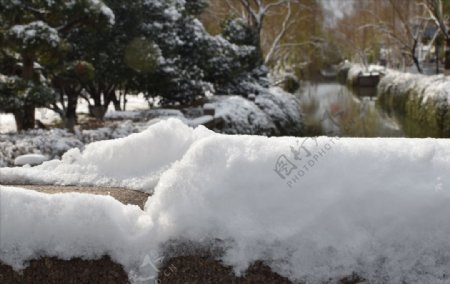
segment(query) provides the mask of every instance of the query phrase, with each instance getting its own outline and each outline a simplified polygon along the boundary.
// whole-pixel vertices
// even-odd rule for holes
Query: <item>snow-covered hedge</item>
[[[409,121],[408,126],[414,135],[422,133],[440,137],[450,137],[450,115],[449,111],[450,89],[450,79],[442,75],[429,76],[389,71],[381,80],[378,87],[379,102],[386,109],[399,115],[401,119]]]
[[[135,284],[140,279],[154,279],[165,246],[170,240],[191,242],[205,246],[213,243],[224,252],[216,256],[242,273],[253,261],[261,260],[277,272],[299,283],[336,283],[337,279],[356,273],[371,283],[447,283],[450,272],[449,222],[450,208],[450,141],[431,139],[341,139],[324,137],[301,139],[292,137],[274,138],[217,134],[202,127],[193,130],[177,120],[171,119],[153,125],[147,131],[117,140],[93,143],[82,153],[74,149],[60,161],[51,161],[34,168],[0,169],[0,182],[31,180],[45,182],[68,181],[82,183],[96,175],[95,184],[102,184],[107,180],[121,181],[124,186],[144,185],[154,179],[154,195],[147,201],[144,211],[135,206],[124,205],[108,196],[95,196],[72,193],[51,195],[0,186],[1,203],[0,214],[0,261],[21,269],[26,261],[43,256],[53,256],[63,259],[78,257],[93,259],[106,254],[125,267]]]

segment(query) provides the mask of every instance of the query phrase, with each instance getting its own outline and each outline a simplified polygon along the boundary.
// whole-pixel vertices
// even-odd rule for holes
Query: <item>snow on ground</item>
[[[147,128],[146,124],[135,124],[130,121],[124,121],[117,125],[99,128],[94,130],[84,130],[71,133],[62,129],[58,129],[44,130],[40,129],[30,130],[19,133],[0,134],[0,166],[13,166],[15,158],[21,155],[30,154],[43,154],[53,159],[59,158],[67,151],[73,148],[83,149],[85,144],[97,141],[120,138],[143,130]]]
[[[299,104],[295,97],[279,88],[271,88],[269,92],[261,92],[256,98],[255,102],[236,96],[215,96],[208,105],[215,109],[215,116],[205,115],[201,107],[180,110],[172,109],[157,108],[148,110],[148,104],[144,102],[145,98],[141,96],[129,96],[129,106],[132,111],[114,111],[110,109],[106,116],[106,120],[121,120],[117,122],[108,121],[105,127],[87,130],[78,130],[73,134],[67,131],[59,129],[45,130],[31,130],[19,133],[12,132],[15,128],[13,115],[0,115],[0,166],[12,166],[16,157],[27,154],[42,154],[54,158],[60,158],[67,150],[76,147],[82,150],[86,144],[98,141],[125,137],[133,133],[141,132],[158,121],[176,117],[188,125],[195,127],[202,124],[211,123],[214,131],[222,133],[233,134],[282,135],[288,135],[299,136],[303,130],[303,120]],[[48,124],[58,119],[57,113],[44,109],[37,109],[36,118]],[[78,108],[79,113],[87,112],[87,103],[81,103]],[[215,123],[221,119],[223,123]],[[9,132],[1,134],[2,131]]]
[[[215,239],[221,239],[224,254],[218,257],[241,273],[255,260],[262,260],[275,271],[291,279],[311,283],[323,283],[355,272],[366,278],[369,283],[446,283],[450,270],[449,222],[450,206],[450,141],[435,139],[363,139],[322,137],[313,139],[288,137],[278,138],[217,134],[200,127],[194,130],[173,119],[154,124],[147,131],[122,139],[93,143],[81,154],[76,150],[71,151],[60,161],[53,161],[34,168],[0,169],[0,183],[21,178],[37,181],[55,181],[58,175],[65,175],[64,180],[81,178],[80,183],[96,174],[99,185],[108,179],[122,180],[124,185],[147,184],[150,179],[157,184],[143,211],[136,206],[124,206],[110,197],[75,194],[49,195],[0,186],[1,201],[0,260],[17,268],[23,267],[24,261],[44,255],[68,259],[72,257],[97,258],[106,253],[128,270],[131,280],[150,279],[158,272],[152,266],[166,243],[175,240],[199,242],[206,244]]]
[[[51,158],[57,158],[70,149],[77,147],[78,148],[83,148],[83,143],[75,135],[63,130],[55,129],[50,131],[42,130],[32,130],[19,134],[0,134],[0,166],[13,165],[15,159],[19,156],[27,154],[43,154]]]
[[[3,133],[16,131],[16,127],[14,117],[12,114],[8,114],[0,113],[0,133]]]
[[[106,119],[123,119],[134,120],[139,118],[139,116],[143,110],[148,110],[149,106],[147,100],[142,93],[138,95],[131,95],[127,96],[127,103],[126,105],[127,111],[115,111],[112,104],[109,106],[108,111],[105,116]],[[44,108],[37,108],[36,111],[35,117],[46,125],[51,124],[60,119],[59,115],[55,112],[51,110]],[[0,113],[0,133],[8,133],[16,131],[16,127],[15,123],[14,116],[11,114]],[[77,113],[89,113],[88,107],[88,103],[83,99],[79,99],[77,107]]]
[[[154,124],[144,131],[121,139],[100,141],[86,145],[81,154],[79,148],[75,148],[65,153],[60,160],[53,160],[33,168],[0,168],[0,183],[13,183],[18,180],[27,183],[38,183],[68,185],[86,185],[127,187],[152,192],[161,173],[169,167],[171,163],[181,158],[190,145],[210,132],[205,128],[199,128],[193,131],[179,120],[172,119],[164,123],[158,123]]]
[[[51,124],[60,119],[59,115],[53,111],[45,108],[37,108],[35,114],[35,118],[43,123],[47,125]],[[0,113],[0,134],[4,133],[8,133],[17,131],[13,114],[10,114]]]

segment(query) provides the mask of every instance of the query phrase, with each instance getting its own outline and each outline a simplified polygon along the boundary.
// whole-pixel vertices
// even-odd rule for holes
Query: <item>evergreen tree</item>
[[[50,86],[50,78],[46,76],[52,72],[42,67],[55,61],[67,45],[66,37],[72,30],[77,29],[85,25],[93,25],[112,24],[114,20],[113,12],[99,0],[80,0],[70,1],[58,0],[50,1],[44,0],[20,1],[0,0],[0,9],[2,13],[0,17],[1,59],[0,73],[4,74],[1,88],[9,91],[0,94],[0,110],[14,113],[18,130],[33,128],[35,107],[48,106],[54,99],[55,93]]]

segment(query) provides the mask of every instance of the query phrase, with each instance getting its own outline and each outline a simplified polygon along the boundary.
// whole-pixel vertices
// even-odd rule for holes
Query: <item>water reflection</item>
[[[376,95],[375,90],[361,89],[358,90],[358,95],[354,93],[347,87],[336,83],[310,83],[303,86],[298,95],[302,103],[302,107],[305,114],[306,136],[312,136],[325,135],[355,137],[402,137],[404,134],[396,120],[390,117],[376,105]]]

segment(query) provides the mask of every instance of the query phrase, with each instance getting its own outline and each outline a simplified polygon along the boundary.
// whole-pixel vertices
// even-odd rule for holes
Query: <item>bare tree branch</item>
[[[290,20],[292,14],[291,3],[289,0],[287,3],[287,7],[288,11],[285,17],[280,31],[273,42],[265,58],[265,63],[267,64],[272,58],[275,51],[279,45],[281,41],[281,40],[285,35],[288,30],[289,25],[288,24]]]

